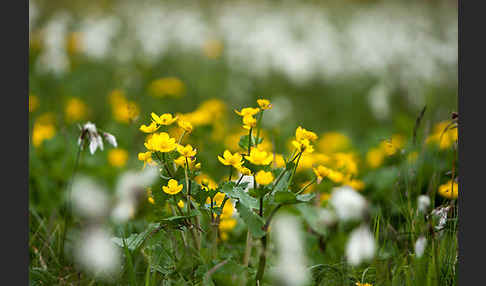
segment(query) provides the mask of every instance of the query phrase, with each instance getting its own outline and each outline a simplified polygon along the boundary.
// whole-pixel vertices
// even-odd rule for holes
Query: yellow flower
[[[331,169],[328,175],[328,178],[332,181],[336,183],[340,183],[344,180],[344,176],[341,172],[337,171]]]
[[[173,151],[177,147],[177,143],[175,142],[175,138],[171,138],[167,133],[163,132],[156,134],[152,134],[152,135],[149,140],[144,144],[147,149],[152,151],[167,152]]]
[[[274,177],[272,173],[261,170],[262,171],[257,172],[255,176],[255,179],[258,184],[263,185],[267,185],[271,183],[274,179]]]
[[[234,111],[240,116],[244,117],[249,116],[253,116],[257,114],[260,110],[259,108],[255,108],[247,107],[248,108],[244,108],[240,111],[236,110]]]
[[[147,163],[149,164],[153,164],[155,163],[152,159],[152,152],[148,151],[143,153],[138,153],[138,160],[143,161],[144,161],[144,168]]]
[[[333,152],[343,151],[349,148],[351,144],[350,139],[345,135],[341,133],[337,132],[328,132],[321,135],[321,138],[318,143],[318,146],[321,152],[328,154],[335,153]]]
[[[296,129],[296,131],[295,136],[297,141],[299,141],[299,142],[303,140],[313,141],[317,140],[318,137],[317,136],[314,132],[306,130],[300,126]]]
[[[223,221],[223,219],[227,219],[232,217],[234,212],[234,207],[230,200],[228,200],[225,204],[222,210],[222,212],[220,217]]]
[[[372,284],[368,283],[364,283],[356,282],[356,284],[354,285],[359,286],[374,286]]]
[[[177,151],[183,156],[187,158],[188,157],[193,157],[195,156],[197,152],[195,148],[194,150],[193,147],[189,144],[185,146],[179,145],[177,147]]]
[[[382,149],[378,148],[372,148],[367,152],[366,157],[367,164],[372,168],[376,168],[382,165],[383,161],[384,161],[385,155]]]
[[[280,154],[275,154],[274,163],[275,163],[275,167],[277,168],[281,168],[285,167],[285,161],[282,155]]]
[[[438,191],[439,195],[440,195],[448,199],[457,199],[458,195],[458,186],[457,182],[450,180],[449,181],[442,185],[440,185]],[[451,188],[452,186],[452,190],[451,192]]]
[[[180,119],[178,121],[178,126],[184,130],[185,131],[189,133],[191,133],[193,129],[193,128],[192,124],[188,121],[187,121]]]
[[[153,121],[152,120],[149,126],[144,125],[144,124],[140,126],[139,130],[145,133],[152,133],[156,131],[161,126],[157,126],[157,124]]]
[[[381,141],[380,147],[388,156],[392,156],[393,155],[404,146],[405,140],[403,136],[399,134],[394,134],[390,140],[386,140],[382,142]]]
[[[322,203],[329,200],[331,198],[331,194],[329,193],[321,193],[320,196],[320,202]]]
[[[129,123],[138,117],[140,111],[138,105],[132,101],[128,101],[125,97],[124,92],[118,89],[114,89],[110,94],[109,97],[112,109],[112,113],[115,120],[124,123]]]
[[[360,191],[364,189],[365,185],[363,181],[355,179],[350,180],[346,179],[343,185],[345,185],[349,186],[354,189]]]
[[[229,218],[221,220],[219,226],[219,230],[223,232],[230,231],[236,226],[237,222],[237,220],[233,218]]]
[[[244,116],[242,120],[243,122],[243,128],[247,129],[248,130],[252,128],[256,127],[257,121],[253,116],[247,115],[249,116]]]
[[[251,176],[252,174],[251,170],[243,166],[240,167],[236,169],[241,173],[241,175],[247,176]]]
[[[298,152],[302,152],[305,154],[309,154],[313,152],[314,150],[313,146],[311,145],[309,140],[307,139],[301,139],[300,141],[298,140],[294,140],[292,141],[292,145],[296,148]]]
[[[184,203],[182,200],[179,200],[177,204],[180,208],[183,208],[185,204]]]
[[[250,162],[255,165],[266,165],[270,164],[273,160],[273,154],[269,152],[252,147],[250,151],[250,156],[245,156],[245,160],[246,159]]]
[[[155,201],[152,195],[152,191],[150,187],[148,188],[147,189],[147,194],[148,202],[152,204],[155,204]]]
[[[152,112],[151,115],[155,123],[162,125],[170,125],[176,121],[177,121],[177,117],[174,117],[169,113],[162,114],[160,117],[156,115],[156,114]]]
[[[262,110],[267,110],[272,108],[272,105],[269,100],[265,99],[257,99],[257,102],[259,106]]]
[[[337,169],[346,173],[352,174],[355,175],[358,173],[358,167],[356,159],[354,154],[352,153],[334,153],[333,155],[333,159],[335,162],[336,169]]]
[[[318,181],[319,184],[326,176],[327,178],[332,170],[324,166],[320,165],[315,168],[313,168],[314,173],[317,177]]]
[[[189,164],[189,168],[192,169],[200,169],[201,167],[201,163],[194,163],[196,162],[196,158],[187,158],[187,160]],[[178,158],[174,160],[174,162],[177,166],[185,168],[186,166],[186,157],[182,156],[179,156]]]
[[[36,122],[34,124],[32,131],[32,142],[35,147],[39,147],[43,141],[48,140],[54,137],[56,133],[56,130],[54,124],[54,118],[53,114],[49,113],[45,113],[37,118]]]
[[[446,128],[452,121],[444,121],[435,125],[434,131],[431,135],[426,138],[426,144],[433,144],[438,145],[440,149],[445,149],[449,148],[457,141],[458,137],[458,129],[450,127],[444,132]],[[442,139],[441,137],[442,134]]]
[[[179,97],[184,95],[185,87],[183,82],[179,79],[175,77],[166,77],[155,80],[150,84],[148,88],[149,92],[152,96],[161,97],[168,96]]]
[[[202,173],[200,174],[194,178],[195,181],[203,187],[201,188],[207,191],[208,189],[211,190],[215,190],[218,188],[218,184],[207,175]]]
[[[228,165],[230,165],[238,169],[243,163],[241,154],[237,153],[231,154],[232,153],[228,150],[225,150],[223,154],[223,157],[219,156],[218,155],[218,160],[224,165],[230,166]]]
[[[86,115],[88,109],[85,103],[78,98],[73,97],[67,102],[65,110],[66,119],[68,122],[72,122],[84,119]]]
[[[172,179],[170,179],[167,185],[168,186],[163,186],[162,188],[165,193],[172,195],[174,195],[178,193],[182,190],[183,186],[182,184],[178,184],[178,183],[176,180]]]
[[[128,153],[126,150],[119,148],[115,148],[117,149],[113,149],[108,152],[108,160],[111,165],[115,167],[121,167],[125,166],[128,159]]]
[[[35,111],[39,106],[39,100],[37,96],[33,95],[29,95],[29,113]]]

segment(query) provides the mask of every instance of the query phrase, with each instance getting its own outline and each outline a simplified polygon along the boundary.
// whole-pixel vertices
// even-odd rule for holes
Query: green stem
[[[299,194],[303,192],[309,187],[316,182],[317,178],[315,178],[300,190],[295,194]]]
[[[248,156],[250,156],[251,146],[252,129],[251,127],[249,131],[249,135],[248,150]]]
[[[260,133],[261,127],[261,121],[263,116],[264,110],[262,110],[259,117],[257,124],[258,130],[257,128],[257,133],[256,140],[255,144],[258,145],[258,141]]]

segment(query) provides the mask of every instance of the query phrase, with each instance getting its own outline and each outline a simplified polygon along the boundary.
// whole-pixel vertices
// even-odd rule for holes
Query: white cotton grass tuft
[[[117,223],[122,223],[127,221],[132,218],[135,214],[139,198],[145,191],[145,188],[149,187],[157,178],[159,175],[157,168],[153,166],[148,165],[144,170],[135,172],[133,171],[128,171],[122,174],[117,183],[116,190],[116,197],[117,203],[111,214],[112,219]]]
[[[83,176],[79,176],[72,182],[72,191],[70,200],[72,203],[73,211],[77,214],[84,217],[94,219],[102,217],[108,213],[110,202],[106,190],[90,178]]]
[[[90,153],[93,155],[97,149],[103,150],[104,148],[103,139],[97,129],[95,124],[90,122],[86,122],[83,126],[79,126],[81,133],[78,139],[78,145],[83,149],[84,141],[88,141]],[[107,142],[117,148],[117,142],[115,136],[111,134],[106,132],[102,132],[104,138]]]
[[[425,213],[430,205],[430,199],[428,196],[424,195],[420,195],[417,200],[418,210],[420,212]]]
[[[447,222],[447,219],[448,213],[451,208],[451,206],[443,207],[441,206],[431,211],[431,215],[434,217],[438,218],[438,222],[436,226],[435,227],[436,230],[442,230]]]
[[[367,209],[367,203],[364,197],[352,188],[347,186],[340,187],[334,188],[329,202],[335,210],[338,217],[340,221],[358,220],[362,219]]]
[[[354,266],[358,266],[361,262],[370,260],[374,257],[376,249],[376,245],[375,240],[367,224],[362,224],[357,228],[353,230],[347,243],[346,248],[346,255],[348,263]]]
[[[275,235],[276,245],[278,253],[278,259],[276,263],[276,267],[272,269],[272,274],[278,285],[289,286],[293,286],[306,285],[309,281],[310,276],[307,268],[306,261],[305,252],[298,220],[292,216],[286,215],[278,215],[274,221],[272,231]]]
[[[427,240],[424,236],[420,236],[416,241],[414,248],[415,250],[415,254],[417,258],[419,258],[423,255],[427,244]]]
[[[76,242],[74,251],[75,259],[81,268],[88,273],[100,279],[108,279],[118,274],[121,269],[121,256],[118,248],[111,240],[110,232],[100,227],[96,227],[84,231]]]

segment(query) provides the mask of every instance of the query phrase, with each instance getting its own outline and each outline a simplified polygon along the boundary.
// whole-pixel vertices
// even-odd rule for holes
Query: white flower
[[[359,265],[362,261],[371,260],[374,256],[376,248],[375,241],[373,236],[369,229],[369,225],[363,224],[352,232],[346,246],[346,256],[349,263],[354,266]]]
[[[132,218],[135,214],[136,208],[136,204],[134,200],[126,198],[118,202],[114,209],[112,211],[111,216],[112,218],[115,223],[123,223],[127,221]]]
[[[122,174],[117,183],[116,189],[117,203],[112,212],[112,218],[115,222],[120,223],[127,221],[134,216],[139,198],[145,191],[144,189],[152,184],[158,177],[159,173],[156,167],[148,165],[144,170],[138,172],[128,171]]]
[[[116,138],[115,136],[109,133],[105,132],[103,132],[104,139],[110,144],[115,147],[117,147],[117,143]]]
[[[427,242],[427,239],[423,236],[422,236],[418,238],[415,244],[415,253],[418,258],[420,258],[423,254],[425,250]]]
[[[367,203],[363,196],[347,185],[342,187],[334,188],[330,199],[330,203],[336,211],[338,218],[343,221],[354,220],[361,219],[367,209]]]
[[[106,214],[108,210],[109,204],[109,200],[107,195],[105,189],[100,186],[95,182],[91,179],[87,177],[80,177],[75,179],[72,186],[72,193],[71,198],[73,209],[77,214],[90,218],[99,218]]]
[[[439,222],[438,223],[435,227],[435,229],[440,230],[444,227],[447,221],[448,210],[449,211],[451,207],[452,206],[448,206],[446,207],[439,207],[435,209],[431,212],[431,215],[439,218]]]
[[[298,222],[294,217],[286,215],[279,215],[275,220],[273,230],[275,234],[276,243],[278,251],[278,259],[276,267],[272,271],[275,278],[278,282],[278,285],[291,286],[306,285],[309,280],[309,275],[306,264],[306,259],[303,254],[305,253],[302,242],[301,233]]]
[[[430,198],[428,196],[424,195],[420,195],[417,200],[418,208],[419,212],[426,212],[428,208],[430,205]]]
[[[89,149],[91,154],[94,154],[97,149],[103,150],[104,148],[103,139],[100,134],[99,134],[95,124],[90,122],[86,122],[83,126],[79,126],[81,133],[78,139],[78,144],[82,149],[85,139],[89,144]],[[116,138],[112,134],[105,132],[102,133],[106,141],[115,147],[117,146]]]
[[[108,276],[115,275],[121,270],[120,258],[121,258],[118,247],[111,241],[110,234],[105,230],[97,226],[96,228],[85,231],[76,243],[74,252],[76,260],[84,270],[99,278],[108,278]]]

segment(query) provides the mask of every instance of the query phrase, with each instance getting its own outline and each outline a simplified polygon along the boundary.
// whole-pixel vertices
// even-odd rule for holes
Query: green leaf
[[[244,135],[242,136],[241,136],[238,144],[242,149],[247,150],[248,150],[249,135]],[[254,136],[253,135],[251,141],[252,139],[251,145],[254,146],[258,145],[259,144],[263,141],[263,138],[258,138],[258,142],[256,142],[256,137]]]
[[[280,192],[275,192],[274,198],[276,202],[280,203],[291,204],[295,203],[308,202],[312,200],[315,196],[315,194],[308,194],[296,195],[295,193],[288,191],[278,191]]]
[[[296,206],[296,208],[301,214],[301,216],[308,225],[316,232],[322,235],[327,235],[327,229],[320,224],[319,223],[319,217],[318,210],[316,207],[306,204],[300,204]]]
[[[264,236],[265,235],[265,231],[263,229],[264,224],[264,220],[250,209],[243,204],[239,202],[236,205],[236,207],[240,215],[240,216],[247,225],[250,232],[255,238],[259,238]]]
[[[291,169],[288,169],[285,171],[287,169],[280,169],[282,170],[281,172],[286,172],[282,176],[278,182],[274,189],[275,192],[282,191],[287,191],[288,182],[289,182],[291,174]],[[280,175],[280,171],[279,173]]]
[[[139,248],[151,232],[160,227],[160,223],[151,223],[148,227],[144,232],[138,234],[136,233],[131,234],[128,238],[125,239],[125,243],[124,245],[123,238],[118,237],[114,237],[110,240],[122,248],[126,246],[130,251],[132,251]]]
[[[244,190],[241,186],[236,186],[233,182],[225,184],[220,191],[224,193],[228,196],[233,199],[237,199],[240,203],[244,205],[251,210],[251,209],[256,208],[258,208],[258,200],[252,197],[247,193]]]

